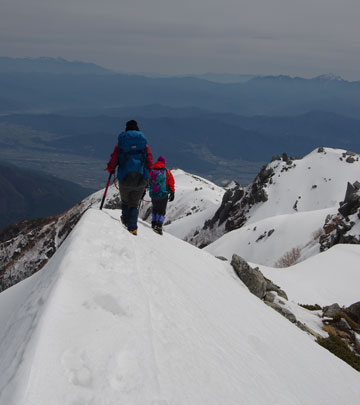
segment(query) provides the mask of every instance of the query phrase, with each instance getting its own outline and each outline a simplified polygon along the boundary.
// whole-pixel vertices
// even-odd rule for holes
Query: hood
[[[153,166],[154,169],[161,169],[165,167],[165,164],[164,163],[160,161],[156,161],[154,165]]]

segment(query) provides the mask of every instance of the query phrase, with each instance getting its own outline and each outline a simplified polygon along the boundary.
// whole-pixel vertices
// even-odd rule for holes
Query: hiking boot
[[[127,227],[127,225],[125,221],[123,216],[121,216],[120,219],[122,224],[126,227]]]
[[[152,221],[151,224],[152,229],[154,229],[156,226],[156,221]]]
[[[130,233],[135,236],[137,235],[137,229],[133,230],[129,230],[129,234]]]
[[[154,232],[155,232],[161,235],[163,234],[162,226],[156,225],[154,228]]]

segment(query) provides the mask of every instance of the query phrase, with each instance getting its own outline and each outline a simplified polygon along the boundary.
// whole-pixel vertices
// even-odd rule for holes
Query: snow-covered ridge
[[[0,250],[0,291],[13,285],[36,272],[43,267],[59,247],[84,213],[91,207],[99,208],[104,193],[104,189],[91,195],[69,210],[60,215],[39,220],[28,220],[7,228],[1,237]],[[176,200],[168,205],[166,220],[166,227],[167,231],[181,238],[185,238],[189,234],[193,234],[197,228],[201,228],[203,223],[213,216],[222,198],[224,189],[207,180],[197,176],[189,174],[177,168],[173,172],[176,184]],[[107,193],[104,208],[115,209],[120,208],[120,195],[115,183],[111,183]],[[150,197],[146,195],[140,209],[140,217],[150,221],[151,206]]]
[[[269,165],[265,166],[255,180],[227,205],[223,203],[219,210],[224,209],[230,214],[224,223],[214,222],[191,239],[197,246],[212,242],[207,251],[230,258],[233,252],[252,262],[269,266],[273,266],[288,252],[293,249],[300,249],[298,260],[302,260],[320,252],[319,240],[324,230],[326,219],[336,214],[341,203],[345,198],[348,182],[353,183],[360,179],[360,163],[358,154],[330,148],[319,148],[303,158],[295,160],[287,157],[274,159]]]
[[[0,294],[0,358],[0,403],[6,405],[44,404],[63,405],[85,404],[180,405],[237,405],[240,401],[252,405],[267,403],[313,405],[357,404],[360,394],[359,374],[343,362],[313,342],[311,338],[251,294],[234,275],[230,265],[166,233],[162,237],[154,234],[147,223],[140,223],[138,237],[131,236],[119,223],[120,211],[89,209],[42,271]]]

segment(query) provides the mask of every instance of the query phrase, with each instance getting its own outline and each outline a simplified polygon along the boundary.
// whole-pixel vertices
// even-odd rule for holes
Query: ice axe
[[[103,197],[100,205],[100,210],[102,210],[106,196],[107,192],[111,179],[111,178],[114,173],[113,171],[111,172],[110,172],[107,182]]]

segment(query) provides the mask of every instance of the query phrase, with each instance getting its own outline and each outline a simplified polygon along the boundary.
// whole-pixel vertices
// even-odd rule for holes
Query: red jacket
[[[107,170],[109,173],[113,172],[118,164],[119,147],[120,146],[116,145],[111,155],[111,157],[108,163],[107,164]],[[146,167],[149,171],[150,174],[153,166],[153,156],[151,151],[148,145],[146,145],[146,150],[147,154],[146,159],[145,165],[146,163]]]
[[[175,183],[174,178],[170,170],[168,169],[166,169],[166,187],[167,189],[173,191],[171,192],[175,192]],[[160,161],[156,161],[154,165],[153,166],[154,169],[160,169],[165,168],[165,164],[164,163]]]

